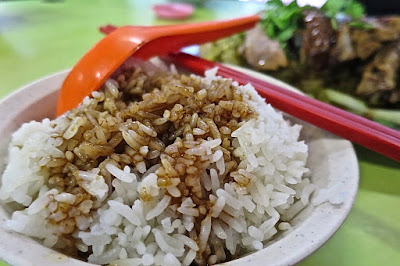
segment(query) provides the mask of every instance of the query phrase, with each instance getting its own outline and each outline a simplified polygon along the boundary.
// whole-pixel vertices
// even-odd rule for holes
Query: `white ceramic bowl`
[[[321,187],[330,187],[340,183],[342,188],[340,192],[344,202],[339,205],[333,205],[329,203],[324,203],[316,207],[310,205],[299,213],[292,221],[293,231],[279,236],[272,243],[262,250],[225,264],[230,265],[292,265],[300,261],[318,249],[333,235],[343,222],[350,210],[357,192],[359,176],[358,163],[353,147],[349,141],[339,138],[329,133],[304,123],[302,134],[309,146],[309,159],[307,164],[312,173],[311,181]],[[69,71],[62,71],[31,83],[17,91],[0,102],[0,134],[2,138],[0,145],[0,176],[4,170],[7,149],[11,134],[23,123],[33,120],[41,120],[46,117],[53,118],[57,101],[58,89]],[[47,248],[30,238],[8,231],[4,226],[4,222],[10,215],[5,208],[0,207],[0,258],[11,265],[88,265],[87,263],[74,259]],[[242,69],[240,70],[293,90],[294,88],[272,78],[249,70]]]

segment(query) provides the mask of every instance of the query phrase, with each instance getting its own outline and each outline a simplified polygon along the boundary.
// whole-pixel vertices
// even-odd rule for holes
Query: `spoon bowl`
[[[191,24],[172,25],[164,26],[125,26],[117,28],[101,40],[84,55],[74,67],[65,80],[60,91],[57,108],[57,115],[60,115],[69,110],[79,105],[85,97],[93,91],[98,89],[117,68],[127,59],[134,54],[137,58],[146,59],[158,55],[165,55],[169,53],[177,51],[183,47],[195,44],[205,43],[243,31],[252,27],[260,20],[259,16],[256,15],[223,21],[209,22]]]

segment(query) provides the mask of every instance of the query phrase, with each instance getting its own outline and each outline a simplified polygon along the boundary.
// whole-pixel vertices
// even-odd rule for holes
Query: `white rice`
[[[98,204],[98,209],[90,219],[83,215],[78,221],[79,231],[73,234],[80,243],[80,250],[91,248],[93,252],[87,260],[92,263],[122,265],[190,265],[198,253],[205,251],[210,242],[220,244],[214,246],[214,255],[209,257],[208,263],[222,261],[227,257],[222,247],[226,247],[231,254],[242,255],[252,251],[262,249],[279,230],[291,230],[290,221],[309,201],[310,196],[317,188],[302,176],[307,172],[306,164],[308,148],[304,141],[298,141],[301,125],[292,125],[260,97],[251,85],[237,86],[259,114],[258,118],[249,120],[230,135],[234,137],[235,155],[241,158],[240,171],[233,176],[237,182],[248,182],[248,187],[221,183],[226,168],[220,148],[221,139],[206,140],[198,147],[188,149],[186,153],[209,157],[211,164],[208,173],[204,172],[201,177],[205,189],[210,192],[211,211],[201,222],[198,239],[194,240],[194,218],[199,216],[202,210],[190,198],[186,198],[178,207],[172,198],[182,196],[173,188],[160,188],[157,184],[157,170],[160,165],[147,169],[141,164],[140,169],[120,168],[112,164],[106,164],[107,174],[116,177],[109,185],[98,168],[80,173],[82,187],[98,200],[84,204]],[[46,219],[50,213],[48,206],[51,197],[60,202],[75,202],[74,195],[47,189],[43,186],[49,175],[37,165],[44,164],[37,159],[48,156],[56,158],[62,156],[57,148],[60,143],[48,141],[55,129],[49,120],[45,119],[41,122],[33,122],[23,125],[13,136],[9,151],[9,161],[2,178],[0,197],[3,202],[16,202],[28,208],[21,211],[15,211],[7,224],[10,229],[42,240],[48,247],[57,244],[57,238]],[[319,193],[316,204],[328,199],[333,203],[340,202],[333,196],[335,191],[327,191],[325,195]],[[65,129],[64,138],[72,138],[81,122],[78,118],[75,125]],[[214,69],[206,72],[206,84],[215,79],[220,79]],[[150,201],[142,201],[139,194],[144,188],[151,197]],[[141,130],[152,137],[156,133],[150,128],[142,125]],[[123,137],[128,143],[132,141],[129,132],[123,132]],[[139,152],[145,156],[150,150],[144,145]],[[194,128],[193,135],[202,135],[204,131]],[[54,123],[61,122],[59,117]]]

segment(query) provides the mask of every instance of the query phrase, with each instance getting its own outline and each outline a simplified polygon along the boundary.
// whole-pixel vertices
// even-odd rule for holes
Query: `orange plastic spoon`
[[[134,54],[137,58],[147,59],[153,56],[160,55],[165,55],[171,52],[177,51],[181,48],[190,45],[203,43],[211,41],[243,31],[252,27],[261,19],[258,15],[229,20],[202,23],[165,26],[126,26],[118,28],[101,40],[83,56],[71,71],[65,80],[60,91],[57,108],[57,115],[60,115],[69,110],[79,105],[86,96],[90,95],[91,92],[98,89],[117,68],[127,59]]]

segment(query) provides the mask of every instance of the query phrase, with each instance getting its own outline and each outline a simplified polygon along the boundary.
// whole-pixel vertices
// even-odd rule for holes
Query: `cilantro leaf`
[[[355,0],[328,0],[321,8],[322,11],[324,11],[325,15],[331,18],[331,23],[333,28],[337,30],[338,26],[338,18],[344,15],[349,17],[353,20],[348,24],[352,27],[367,29],[373,28],[367,23],[361,20],[365,14],[365,10],[362,4],[361,4]]]
[[[344,13],[350,16],[354,19],[360,19],[365,14],[365,10],[363,6],[359,3],[354,1],[350,1],[347,7],[345,8]]]
[[[321,8],[321,10],[324,10],[327,16],[332,17],[339,13],[347,1],[345,0],[328,0]]]
[[[296,1],[291,2],[290,4],[286,5],[280,0],[271,0],[266,3],[266,10],[263,18],[261,22],[261,26],[264,30],[269,38],[278,40],[284,48],[288,40],[292,38],[297,29],[302,22],[303,15],[302,14],[302,8],[298,6]]]

